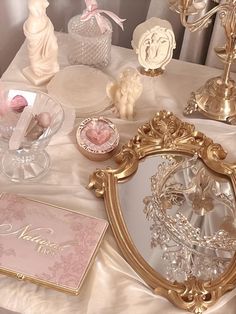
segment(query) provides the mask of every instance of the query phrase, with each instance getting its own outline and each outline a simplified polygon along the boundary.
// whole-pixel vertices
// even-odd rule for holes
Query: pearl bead
[[[46,128],[50,126],[51,120],[51,115],[47,112],[43,112],[39,113],[36,117],[37,121],[38,121],[38,125],[44,128]]]
[[[10,102],[10,108],[15,112],[21,113],[23,110],[28,104],[28,103],[25,97],[21,95],[16,95],[15,98],[14,96]]]

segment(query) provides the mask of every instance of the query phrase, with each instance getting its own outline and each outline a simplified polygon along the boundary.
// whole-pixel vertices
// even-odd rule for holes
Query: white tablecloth
[[[75,297],[29,283],[23,282],[4,276],[0,276],[0,307],[26,314],[133,314],[152,314],[161,313],[170,314],[187,313],[177,308],[164,298],[153,294],[152,290],[141,280],[121,255],[112,234],[109,228],[95,261],[82,287],[80,295]],[[197,129],[205,133],[229,151],[229,160],[236,160],[235,142],[236,138],[236,127],[217,122],[201,119],[187,119],[183,117],[182,112],[190,93],[202,85],[207,79],[220,74],[219,70],[203,66],[172,60],[163,75],[155,78],[143,77],[144,91],[136,106],[136,115],[134,121],[121,120],[113,117],[111,111],[104,112],[117,125],[120,132],[121,142],[125,142],[136,133],[138,127],[151,118],[155,112],[163,108],[173,111],[182,119],[190,121],[195,124]],[[89,175],[97,168],[101,168],[114,164],[112,160],[100,163],[89,161],[78,152],[74,130],[70,135],[58,137],[54,137],[47,149],[52,161],[51,168],[47,175],[37,182],[22,185],[12,183],[0,175],[0,182],[1,192],[8,192],[17,193],[85,213],[98,217],[106,218],[106,214],[103,201],[95,197],[94,193],[86,189]],[[137,58],[132,50],[112,46],[112,63],[103,71],[115,78],[121,70],[128,66],[138,67]],[[21,71],[28,63],[25,43],[3,76],[1,80],[13,82],[20,86],[30,86]],[[219,313],[235,314],[236,300],[235,295],[236,291],[234,290],[221,298],[217,304],[209,309],[206,313],[221,314]],[[62,68],[68,65],[67,56],[67,35],[58,33],[59,45],[59,61]],[[80,122],[79,118],[76,125]]]

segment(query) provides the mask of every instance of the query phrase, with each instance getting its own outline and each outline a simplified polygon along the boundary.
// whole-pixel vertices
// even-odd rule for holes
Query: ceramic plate
[[[63,106],[75,109],[77,117],[86,117],[89,115],[98,113],[102,111],[111,105],[111,101],[106,94],[106,87],[107,83],[111,81],[111,78],[100,70],[92,67],[81,65],[74,66],[69,66],[58,72],[50,82],[47,86],[48,93],[58,100]]]

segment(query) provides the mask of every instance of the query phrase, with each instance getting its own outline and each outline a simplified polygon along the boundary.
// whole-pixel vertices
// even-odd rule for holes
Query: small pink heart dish
[[[97,130],[92,128],[87,130],[86,133],[87,138],[94,144],[97,145],[102,145],[109,140],[112,134],[112,131],[108,129],[106,129],[102,127],[102,128]]]
[[[82,121],[78,128],[76,136],[79,147],[80,152],[85,156],[91,160],[98,161],[103,161],[110,158],[115,151],[119,143],[119,134],[117,129],[113,123],[110,120],[103,117],[97,118],[88,118]]]

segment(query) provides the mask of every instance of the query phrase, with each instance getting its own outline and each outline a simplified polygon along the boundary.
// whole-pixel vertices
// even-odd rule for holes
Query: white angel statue
[[[112,82],[108,83],[106,90],[108,96],[112,101],[114,105],[114,111],[120,118],[125,119],[132,120],[134,116],[134,107],[137,100],[141,95],[143,88],[141,81],[140,75],[136,69],[132,68],[128,68],[121,72],[118,82]]]
[[[23,70],[24,75],[31,81],[36,85],[40,85],[46,82],[59,70],[58,57],[58,46],[56,37],[54,33],[54,28],[51,22],[46,13],[46,9],[50,3],[46,0],[28,0],[29,16],[25,22],[23,27],[24,33],[27,39],[28,54],[30,63],[30,66],[24,69]]]

